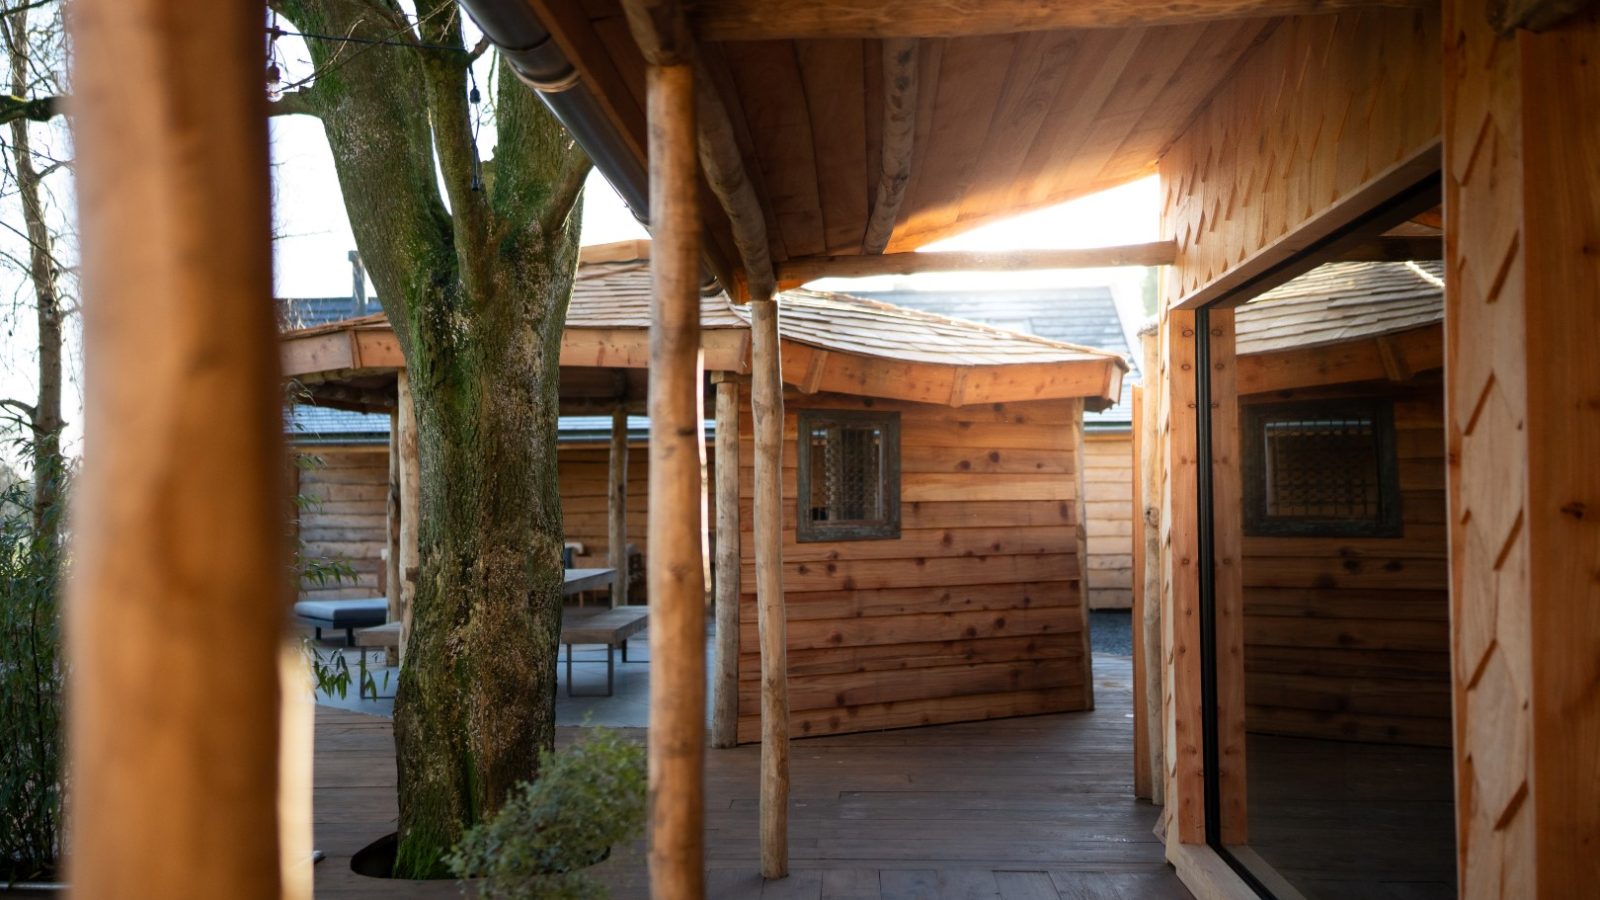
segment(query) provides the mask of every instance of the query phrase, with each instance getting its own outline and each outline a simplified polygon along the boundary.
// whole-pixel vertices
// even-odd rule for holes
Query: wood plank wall
[[[367,447],[302,448],[302,452],[319,457],[320,464],[300,471],[301,493],[317,502],[301,514],[300,529],[308,554],[345,560],[355,572],[355,580],[322,587],[302,584],[301,599],[321,599],[376,596],[384,593],[380,574],[386,537],[387,445]],[[558,450],[559,485],[567,539],[583,543],[591,564],[604,567],[608,546],[608,447],[564,446]],[[628,538],[643,554],[647,550],[648,456],[641,440],[629,452],[629,501]],[[707,485],[715,463],[708,448]],[[714,542],[714,523],[707,522]]]
[[[791,391],[785,397],[784,548],[792,735],[807,736],[1088,708],[1092,703],[1075,532],[1077,481],[1073,448],[1082,417],[1077,400],[955,408]],[[902,418],[902,530],[900,540],[795,543],[796,501],[795,438],[799,408],[899,410]],[[741,420],[741,474],[740,741],[759,737],[759,672],[749,491],[753,480],[751,427],[747,416]]]
[[[299,529],[307,557],[341,560],[352,568],[355,579],[328,585],[301,584],[301,599],[324,599],[379,596],[384,593],[383,550],[387,542],[386,509],[389,481],[387,444],[369,447],[301,448],[297,451],[316,460],[299,470],[300,494],[313,504],[301,512]]]
[[[1084,445],[1085,505],[1087,516],[1087,585],[1090,609],[1130,609],[1132,605],[1132,546],[1133,536],[1132,505],[1133,469],[1131,432],[1086,432]]]
[[[1295,231],[1393,165],[1436,142],[1440,133],[1440,27],[1438,10],[1370,9],[1283,20],[1243,62],[1159,163],[1164,203],[1163,232],[1178,241],[1178,258],[1163,284],[1169,302],[1194,292]]]
[[[1246,727],[1248,731],[1304,737],[1449,747],[1451,730],[1443,392],[1437,383],[1415,387],[1384,386],[1278,393],[1245,398],[1244,403],[1329,397],[1387,397],[1393,400],[1404,534],[1395,538],[1309,538],[1246,536],[1244,546]]]

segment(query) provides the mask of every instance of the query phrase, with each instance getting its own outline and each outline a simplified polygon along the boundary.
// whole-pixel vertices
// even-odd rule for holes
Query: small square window
[[[1402,532],[1392,405],[1385,401],[1332,401],[1328,402],[1244,406],[1241,416],[1245,533],[1266,536],[1399,536]]]
[[[895,412],[808,410],[798,412],[798,518],[796,540],[804,542],[899,538],[900,531],[900,469],[899,414]]]

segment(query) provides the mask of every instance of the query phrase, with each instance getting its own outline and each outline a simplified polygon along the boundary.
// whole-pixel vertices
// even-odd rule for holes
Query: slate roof
[[[364,305],[358,303],[356,298],[349,296],[337,297],[279,298],[275,301],[281,330],[299,330],[317,327],[382,312],[382,308],[375,297],[368,297]]]
[[[1085,425],[1092,430],[1125,430],[1131,427],[1131,386],[1139,382],[1141,377],[1110,288],[1098,286],[1043,289],[981,291],[922,291],[856,292],[856,296],[882,301],[897,306],[986,324],[998,328],[1122,355],[1130,367],[1117,405],[1100,412],[1085,412]]]
[[[1237,310],[1237,352],[1244,354],[1317,347],[1426,327],[1443,321],[1443,261],[1412,262],[1359,262],[1326,264],[1259,296]]]

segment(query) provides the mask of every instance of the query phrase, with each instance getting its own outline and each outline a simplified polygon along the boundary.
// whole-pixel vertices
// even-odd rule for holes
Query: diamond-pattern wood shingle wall
[[[1459,857],[1463,898],[1568,897],[1592,892],[1600,881],[1600,526],[1600,467],[1600,370],[1592,346],[1600,330],[1600,135],[1591,116],[1600,105],[1600,28],[1595,15],[1546,35],[1496,38],[1475,1],[1445,3],[1445,158],[1447,375]]]
[[[1289,235],[1384,172],[1432,145],[1439,137],[1439,18],[1436,11],[1372,10],[1285,20],[1250,54],[1163,157],[1159,167],[1163,183],[1166,233],[1178,241],[1178,258],[1165,290],[1170,299],[1187,296]]]

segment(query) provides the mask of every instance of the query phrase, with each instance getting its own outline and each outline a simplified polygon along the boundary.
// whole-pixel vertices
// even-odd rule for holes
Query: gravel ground
[[[1132,642],[1131,613],[1127,610],[1090,610],[1091,646],[1093,653],[1126,656],[1132,656]]]

